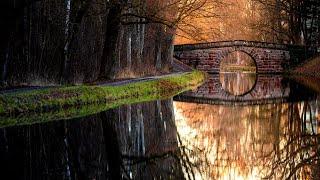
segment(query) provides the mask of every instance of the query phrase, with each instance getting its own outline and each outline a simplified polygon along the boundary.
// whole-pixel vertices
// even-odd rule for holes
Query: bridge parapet
[[[249,47],[264,48],[268,49],[272,49],[287,50],[292,48],[293,47],[301,49],[304,49],[304,46],[298,46],[283,44],[272,43],[264,42],[252,41],[238,40],[235,40],[231,41],[226,41],[210,42],[206,43],[190,44],[175,45],[174,48],[175,51],[185,51],[199,49],[219,48],[224,47],[234,47],[238,46]]]

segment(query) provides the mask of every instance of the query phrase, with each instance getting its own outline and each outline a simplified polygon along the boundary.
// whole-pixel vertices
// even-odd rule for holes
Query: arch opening
[[[248,54],[246,52],[240,51],[236,50],[238,51],[234,51],[228,54],[221,60],[220,65],[220,73],[232,73],[236,72],[243,73],[256,73],[257,71],[257,66],[255,60]]]
[[[242,96],[250,92],[254,87],[256,83],[257,77],[256,78],[257,66],[255,60],[251,56],[245,52],[241,51],[233,51],[225,56],[220,63],[220,77],[219,77],[222,88],[225,91],[229,94],[236,96]]]

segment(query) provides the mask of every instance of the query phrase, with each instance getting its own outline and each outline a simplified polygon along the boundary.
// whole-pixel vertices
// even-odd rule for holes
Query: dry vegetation
[[[319,77],[320,79],[320,56],[318,56],[308,61],[300,66],[296,68],[292,71],[295,74],[301,74],[310,76]]]
[[[318,56],[309,60],[308,60],[303,64],[290,71],[289,72],[290,76],[289,77],[302,84],[308,87],[317,92],[320,92],[320,83],[319,85],[320,79],[320,56]]]

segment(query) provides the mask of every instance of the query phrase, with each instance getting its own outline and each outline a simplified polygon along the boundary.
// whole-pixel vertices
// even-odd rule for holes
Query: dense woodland
[[[133,2],[121,1],[89,0],[69,0],[65,1],[47,0],[7,0],[1,3],[1,27],[7,27],[1,29],[1,80],[3,85],[17,86],[23,83],[29,85],[44,85],[64,83],[79,83],[96,81],[100,78],[126,77],[168,71],[171,63],[173,34],[173,29],[161,23],[156,23],[163,14],[159,12],[166,2],[160,1],[137,1]]]
[[[320,2],[317,0],[232,0],[220,1],[214,0],[212,1],[207,1],[203,8],[204,10],[213,11],[213,15],[202,17],[189,16],[188,18],[192,20],[194,26],[189,26],[189,31],[183,31],[178,28],[176,43],[185,43],[203,41],[212,41],[242,39],[269,42],[315,46],[313,47],[319,46],[320,37],[319,33],[320,25]],[[196,39],[194,38],[197,33]]]
[[[115,0],[67,0],[63,1],[49,0],[3,0],[1,4],[0,18],[1,34],[0,52],[1,82],[2,86],[41,85],[92,82],[101,79],[111,79],[125,77],[133,77],[161,73],[170,71],[173,48],[173,43],[183,43],[238,39],[294,44],[299,44],[317,47],[319,43],[320,6],[317,0],[222,0]]]

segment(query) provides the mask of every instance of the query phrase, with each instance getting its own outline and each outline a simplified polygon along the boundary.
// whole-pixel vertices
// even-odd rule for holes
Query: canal
[[[102,112],[84,117],[73,118],[30,125],[4,127],[0,129],[0,152],[1,176],[13,179],[124,179],[258,179],[310,179],[320,177],[320,166],[319,162],[320,152],[319,135],[320,129],[319,102],[320,98],[318,89],[301,84],[291,78],[280,75],[264,75],[228,73],[222,74],[209,74],[205,83],[201,87],[168,99],[122,106]],[[24,120],[30,116],[23,114],[11,120],[16,122]],[[47,117],[33,114],[34,116]]]

